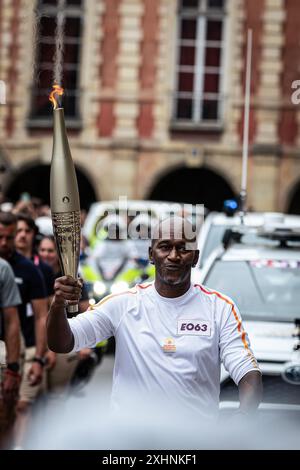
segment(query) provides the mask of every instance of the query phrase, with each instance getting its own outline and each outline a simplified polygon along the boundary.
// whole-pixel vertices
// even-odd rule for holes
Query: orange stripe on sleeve
[[[137,291],[131,290],[127,290],[129,291],[126,291],[114,294],[111,294],[107,296],[102,299],[96,304],[92,306],[90,306],[89,310],[93,310],[97,307],[101,306],[102,305],[107,301],[117,296],[123,295],[126,294],[137,294]]]
[[[240,334],[241,332],[241,339],[246,350],[253,363],[257,367],[258,367],[257,363],[254,357],[249,348],[249,344],[246,340],[246,333],[242,328],[242,323],[235,309],[234,303],[216,291],[208,291],[200,285],[196,284],[194,286],[200,288],[201,291],[208,295],[212,295],[213,294],[215,295],[224,301],[231,306],[231,310],[237,323],[237,329]]]
[[[147,289],[147,288],[152,286],[153,285],[152,281],[151,283],[143,284],[137,284],[138,287],[143,289]]]

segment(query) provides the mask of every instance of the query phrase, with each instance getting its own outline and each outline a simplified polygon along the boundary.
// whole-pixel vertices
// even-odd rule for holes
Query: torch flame
[[[53,89],[49,96],[49,100],[52,102],[54,109],[57,109],[58,107],[58,102],[56,98],[55,99],[55,95],[62,96],[64,93],[64,89],[58,85],[56,84],[54,84],[53,87]]]

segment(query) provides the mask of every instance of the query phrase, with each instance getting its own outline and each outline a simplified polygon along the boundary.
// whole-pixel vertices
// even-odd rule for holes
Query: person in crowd
[[[31,260],[40,271],[43,277],[47,295],[47,309],[49,309],[54,292],[53,288],[55,279],[52,267],[46,262],[42,260],[37,251],[38,239],[39,230],[34,220],[26,214],[21,213],[17,215],[17,228],[15,240],[15,246],[17,251],[27,258]],[[53,354],[49,354],[48,358],[48,351],[45,356],[45,360],[47,367],[51,368],[54,364],[53,359]]]
[[[46,332],[45,325],[48,309],[46,289],[42,275],[37,266],[30,260],[17,251],[15,245],[15,238],[17,230],[17,216],[11,213],[0,213],[0,256],[9,262],[13,270],[20,293],[22,302],[18,308],[19,316],[21,324],[23,347],[21,353],[22,362],[23,366],[22,371],[22,379],[20,389],[20,394],[16,410],[15,435],[15,441],[16,447],[22,446],[23,439],[25,435],[31,411],[31,406],[42,391],[45,361],[46,343]]]
[[[15,214],[25,214],[35,220],[40,217],[50,217],[51,213],[49,205],[45,204],[42,199],[35,197],[31,197],[29,193],[26,192],[22,193],[20,198],[14,205],[11,210]]]
[[[34,220],[28,215],[21,213],[17,215],[17,228],[15,240],[15,246],[17,251],[27,258],[31,260],[40,271],[43,277],[46,289],[48,300],[48,305],[49,307],[54,291],[53,292],[54,283],[54,274],[53,270],[49,264],[41,259],[37,251],[39,230]]]
[[[53,394],[51,395],[61,394],[66,391],[70,383],[74,373],[79,365],[79,362],[88,359],[92,352],[90,348],[84,348],[77,353],[57,354],[52,351],[47,351],[47,359],[48,363],[47,370],[47,390]],[[58,254],[56,248],[55,241],[53,236],[44,236],[40,242],[38,249],[38,254],[41,260],[48,264],[53,270],[55,278],[61,277],[62,275]],[[87,310],[89,306],[89,302],[87,293],[85,290],[79,302],[79,311],[81,312]]]
[[[21,379],[20,370],[20,325],[17,307],[21,304],[21,300],[18,288],[14,278],[14,274],[11,267],[5,260],[0,258],[0,449],[6,447],[9,440],[10,429],[14,421],[16,403],[17,403]]]

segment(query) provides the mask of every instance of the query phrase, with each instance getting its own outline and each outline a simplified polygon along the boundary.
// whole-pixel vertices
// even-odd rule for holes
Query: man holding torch
[[[132,389],[145,399],[158,395],[164,399],[174,401],[185,409],[199,412],[202,417],[210,418],[218,415],[220,384],[220,363],[223,362],[239,389],[240,405],[238,413],[242,415],[253,414],[261,399],[262,388],[261,373],[251,350],[247,335],[243,328],[239,312],[232,300],[218,292],[191,283],[191,270],[197,263],[199,253],[196,247],[196,239],[189,236],[192,232],[191,224],[183,218],[173,217],[160,222],[155,229],[149,251],[150,261],[156,266],[155,283],[142,284],[121,294],[107,296],[90,311],[68,320],[65,311],[66,305],[76,304],[80,296],[81,281],[67,276],[57,279],[55,285],[55,293],[47,321],[48,347],[57,352],[64,353],[86,347],[93,347],[98,342],[113,336],[116,340],[116,351],[112,398],[112,406],[115,411],[122,410]]]

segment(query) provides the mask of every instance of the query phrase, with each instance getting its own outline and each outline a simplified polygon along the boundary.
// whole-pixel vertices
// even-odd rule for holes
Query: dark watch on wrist
[[[46,364],[46,359],[42,357],[35,356],[33,359],[33,362],[38,362],[43,368]]]
[[[20,369],[20,366],[18,362],[10,362],[12,363],[7,363],[7,369],[13,372],[18,373]]]

